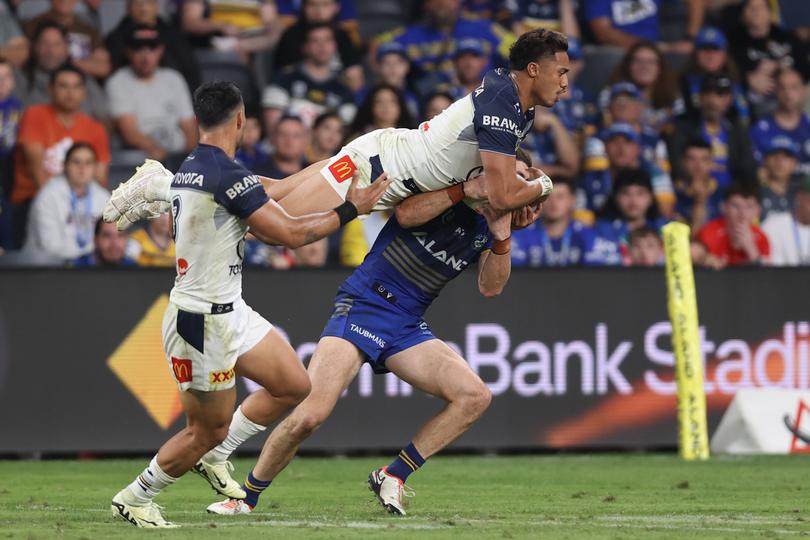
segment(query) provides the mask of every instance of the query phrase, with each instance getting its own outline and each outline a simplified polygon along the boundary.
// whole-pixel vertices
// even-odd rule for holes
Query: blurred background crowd
[[[148,156],[175,170],[197,139],[190,92],[201,82],[223,78],[238,83],[246,100],[248,125],[236,158],[255,173],[281,179],[335,153],[345,142],[376,128],[414,128],[476,88],[486,70],[505,65],[509,47],[520,33],[541,26],[569,35],[569,91],[553,109],[537,110],[534,129],[523,145],[524,156],[554,179],[555,188],[539,222],[512,235],[513,266],[651,266],[663,264],[662,225],[676,219],[692,226],[694,262],[715,268],[741,264],[810,265],[810,123],[807,78],[810,73],[810,8],[804,0],[0,0],[0,241],[2,265],[125,266],[174,266],[170,219],[167,215],[124,233],[98,220],[109,193]],[[244,264],[276,268],[359,265],[388,216],[381,212],[353,222],[331,238],[294,251],[247,241]]]

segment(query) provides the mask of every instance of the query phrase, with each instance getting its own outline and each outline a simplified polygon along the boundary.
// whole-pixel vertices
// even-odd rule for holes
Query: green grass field
[[[414,538],[564,538],[770,538],[810,536],[809,486],[807,482],[810,458],[799,456],[771,458],[716,458],[706,463],[685,463],[671,455],[570,456],[504,457],[438,457],[431,461],[408,482],[417,492],[406,518],[387,516],[377,504],[364,483],[367,473],[386,459],[296,459],[268,490],[253,515],[224,518],[205,514],[205,506],[218,499],[203,480],[190,474],[159,497],[167,518],[182,525],[181,529],[166,531],[141,531],[123,522],[113,521],[108,508],[111,496],[143,469],[147,460],[0,462],[0,538],[46,539],[55,538],[238,538]],[[246,473],[253,460],[236,460],[238,479]]]

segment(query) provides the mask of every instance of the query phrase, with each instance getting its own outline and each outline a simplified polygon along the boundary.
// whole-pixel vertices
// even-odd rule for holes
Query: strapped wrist
[[[466,197],[465,195],[463,183],[459,183],[452,186],[446,190],[449,197],[453,205],[457,204]]]
[[[507,255],[510,251],[511,235],[503,240],[493,240],[492,244],[490,249],[493,254],[498,255]]]
[[[348,200],[339,206],[333,209],[337,214],[340,222],[340,226],[342,227],[354,219],[358,216],[358,211],[354,204]]]

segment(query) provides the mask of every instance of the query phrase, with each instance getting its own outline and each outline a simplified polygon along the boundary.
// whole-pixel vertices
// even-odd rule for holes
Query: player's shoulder
[[[504,68],[497,68],[487,72],[482,80],[481,84],[472,94],[473,102],[476,108],[484,108],[491,109],[487,112],[496,112],[505,115],[507,114],[515,116],[520,114],[520,105],[516,87],[511,79],[509,71]]]

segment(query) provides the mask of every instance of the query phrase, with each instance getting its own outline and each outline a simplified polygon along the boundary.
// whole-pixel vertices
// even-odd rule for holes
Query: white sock
[[[165,473],[157,464],[157,454],[151,461],[148,467],[130,484],[125,492],[127,492],[133,497],[131,503],[135,505],[145,505],[150,503],[152,499],[158,495],[163,489],[177,481],[177,478],[172,477]]]
[[[203,460],[209,463],[222,463],[226,461],[237,448],[252,436],[266,429],[266,426],[262,426],[251,421],[244,415],[240,405],[233,415],[227,436],[223,442],[203,456]]]

